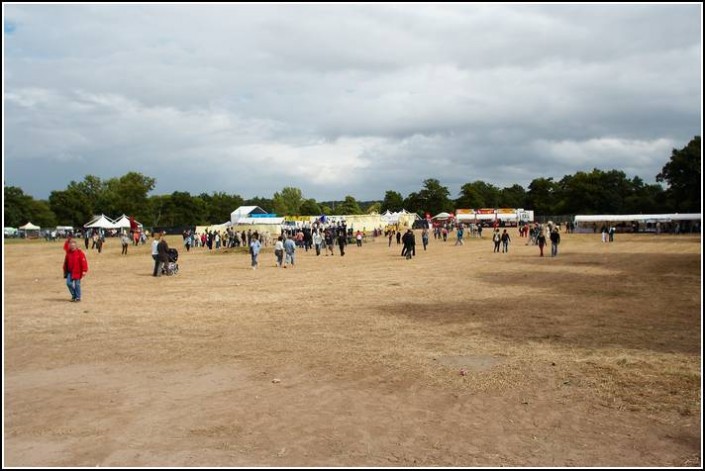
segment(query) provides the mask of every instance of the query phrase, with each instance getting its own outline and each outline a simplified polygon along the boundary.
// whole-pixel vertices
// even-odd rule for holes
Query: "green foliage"
[[[216,224],[225,222],[230,220],[231,213],[239,207],[244,205],[244,199],[238,195],[229,195],[223,192],[215,192],[211,195],[203,193],[197,197],[200,201],[200,203],[205,210],[199,219],[205,224]]]
[[[340,205],[336,209],[336,214],[350,215],[354,215],[363,214],[362,210],[354,197],[348,195]]]
[[[10,227],[17,227],[30,222],[41,227],[55,227],[57,223],[56,215],[51,211],[48,201],[40,200],[35,200],[31,195],[25,195],[21,188],[12,186],[4,187],[4,225]]]
[[[258,206],[264,210],[268,213],[274,213],[274,207],[273,200],[271,199],[259,197],[254,197],[243,202],[243,206]],[[238,208],[233,208],[234,210]]]
[[[398,212],[404,209],[404,199],[400,193],[395,191],[388,190],[385,194],[384,200],[382,201],[379,213],[383,213],[387,211]]]
[[[300,189],[292,187],[284,187],[280,193],[278,192],[274,194],[273,198],[274,210],[278,215],[285,216],[293,216],[300,215],[301,207],[303,203],[303,197]]]
[[[343,202],[318,203],[313,199],[304,199],[300,189],[286,186],[271,199],[259,197],[244,200],[238,195],[219,192],[194,196],[187,192],[148,196],[155,186],[156,179],[132,171],[120,177],[104,181],[93,175],[86,175],[81,182],[71,181],[64,190],[51,191],[48,201],[35,200],[18,187],[4,186],[4,226],[17,227],[30,221],[46,228],[58,224],[80,227],[94,215],[102,213],[115,218],[123,214],[133,216],[147,226],[180,226],[219,223],[229,220],[231,212],[239,206],[258,206],[270,213],[275,212],[280,215],[358,214],[406,209],[412,212],[433,214],[458,208],[509,207],[532,209],[539,215],[614,213],[701,212],[701,149],[700,136],[696,136],[682,149],[673,149],[671,157],[656,178],[658,182],[666,182],[669,188],[665,190],[658,184],[646,184],[638,177],[628,179],[624,172],[617,170],[604,171],[597,169],[564,176],[558,183],[551,178],[535,178],[526,189],[517,184],[500,189],[491,184],[479,180],[462,185],[458,200],[450,201],[448,188],[435,179],[424,180],[422,189],[403,198],[399,192],[387,190],[383,202],[358,202],[348,194]]]
[[[29,219],[25,220],[28,216],[28,206],[31,196],[25,195],[21,188],[13,186],[6,186],[4,189],[4,226],[9,227],[16,227],[23,225],[29,221]]]
[[[460,197],[456,201],[456,207],[466,209],[489,208],[495,208],[500,207],[500,198],[501,194],[499,188],[485,182],[480,180],[466,184],[461,187]]]
[[[75,185],[73,186],[69,185],[68,189],[61,191],[52,191],[49,197],[49,206],[55,215],[59,225],[69,225],[75,227],[80,227],[87,222],[93,215],[91,202],[85,194],[77,189]]]
[[[380,202],[375,202],[370,205],[365,209],[365,213],[370,214],[374,213],[381,214],[382,212],[381,207],[382,209],[382,203]]]
[[[410,211],[419,212],[427,212],[433,215],[442,212],[447,212],[454,211],[454,203],[449,199],[450,193],[447,187],[441,185],[437,179],[426,179],[423,183],[423,187],[415,197],[414,206]]]
[[[506,187],[500,190],[498,207],[509,208],[525,208],[527,195],[525,189],[521,185],[515,184],[509,187]]]
[[[300,210],[300,215],[305,216],[317,216],[321,215],[321,208],[317,202],[313,199],[305,199],[301,205]]]
[[[701,212],[701,192],[700,185],[702,180],[701,171],[702,162],[701,149],[701,137],[696,135],[682,150],[673,149],[670,160],[656,177],[659,182],[665,181],[668,185],[667,196],[676,211],[683,212]]]
[[[556,189],[556,184],[553,180],[553,178],[536,178],[530,184],[527,193],[527,209],[533,209],[536,214],[557,214],[554,212],[555,203],[554,201]]]

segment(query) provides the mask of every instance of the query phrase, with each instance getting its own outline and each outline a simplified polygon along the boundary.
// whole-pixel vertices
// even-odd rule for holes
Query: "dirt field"
[[[275,269],[271,249],[263,250],[260,270],[251,271],[246,251],[208,253],[203,248],[185,252],[177,235],[167,240],[181,251],[179,275],[154,279],[149,246],[130,247],[128,256],[121,256],[119,240],[108,240],[102,255],[88,250],[89,273],[83,284],[83,303],[72,303],[61,275],[62,244],[39,241],[4,243],[5,466],[701,466],[701,239],[691,236],[619,235],[613,244],[601,244],[599,235],[563,235],[559,258],[542,257],[513,232],[510,254],[493,254],[490,240],[467,240],[464,247],[432,240],[427,253],[418,245],[416,259],[406,261],[382,239],[349,249],[345,257],[320,257],[299,250],[296,269]]]

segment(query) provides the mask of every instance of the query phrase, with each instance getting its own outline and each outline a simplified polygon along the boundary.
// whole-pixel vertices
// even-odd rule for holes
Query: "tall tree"
[[[460,196],[456,202],[456,207],[467,209],[490,208],[496,208],[500,206],[500,198],[501,194],[499,188],[491,184],[479,180],[474,182],[465,184],[461,187]]]
[[[344,215],[351,215],[364,214],[360,207],[355,198],[349,195],[348,195],[342,203],[336,208],[336,213]]]
[[[299,215],[303,199],[302,193],[300,189],[293,187],[284,187],[281,192],[275,193],[273,197],[274,209],[275,213],[281,215],[292,216]]]
[[[530,183],[527,194],[527,209],[533,209],[537,215],[548,215],[553,214],[554,203],[554,199],[556,188],[556,184],[553,180],[553,178],[536,178]]]
[[[420,209],[433,215],[441,212],[454,210],[454,205],[449,198],[450,193],[447,187],[441,185],[438,179],[426,179],[423,183],[423,187],[418,194],[418,198],[421,205]]]
[[[255,197],[246,200],[243,202],[243,206],[257,206],[269,213],[274,213],[274,204],[272,199],[261,197]]]
[[[380,212],[385,212],[388,210],[392,212],[398,212],[404,209],[404,199],[400,193],[392,190],[387,190],[384,199],[381,205]]]
[[[68,189],[61,191],[52,191],[49,197],[49,206],[56,216],[57,220],[60,225],[69,225],[75,227],[81,227],[90,220],[93,215],[93,205],[86,195],[74,185],[69,185]]]
[[[231,214],[234,210],[243,205],[244,199],[238,195],[232,195],[222,192],[214,192],[211,196],[206,193],[200,194],[198,198],[203,206],[204,210],[203,219],[208,223],[221,223],[230,220]]]
[[[676,211],[683,212],[701,212],[701,192],[700,185],[702,180],[701,173],[702,158],[701,153],[701,136],[695,136],[685,147],[679,150],[673,148],[670,160],[656,177],[657,182],[668,182],[667,193]]]
[[[10,186],[4,186],[4,212],[3,216],[4,220],[4,226],[11,227],[16,227],[24,224],[28,222],[29,202],[32,198],[28,195],[25,195],[23,191],[20,187]]]
[[[57,225],[57,219],[46,200],[36,200],[30,195],[26,195],[21,188],[13,186],[8,186],[4,188],[4,225],[10,227],[16,227],[24,224],[30,222],[41,227],[52,227]]]
[[[317,216],[321,215],[321,208],[315,199],[305,199],[301,205],[300,210],[300,215],[305,216]]]
[[[526,191],[522,186],[518,184],[511,185],[513,186],[502,188],[500,191],[498,207],[511,208],[525,208],[526,204]]]

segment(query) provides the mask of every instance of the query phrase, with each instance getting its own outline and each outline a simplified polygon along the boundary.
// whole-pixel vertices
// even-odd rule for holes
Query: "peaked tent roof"
[[[95,217],[88,223],[83,226],[86,228],[93,228],[114,229],[119,227],[115,223],[108,218],[103,214]]]
[[[131,227],[130,221],[128,217],[124,214],[122,216],[115,221],[115,225],[120,228],[125,228],[130,229]],[[140,222],[135,220],[135,221],[138,226],[143,226]]]
[[[28,222],[28,223],[22,226],[18,227],[18,229],[23,230],[40,230],[40,227],[35,225],[30,222]]]
[[[234,225],[237,224],[240,219],[249,218],[253,214],[269,214],[264,210],[257,206],[241,206],[231,213],[230,223]]]

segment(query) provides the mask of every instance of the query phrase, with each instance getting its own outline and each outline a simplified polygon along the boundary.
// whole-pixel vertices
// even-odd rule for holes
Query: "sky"
[[[351,194],[359,200],[381,200],[388,189],[407,195],[421,189],[424,179],[437,178],[456,198],[462,184],[479,180],[501,187],[518,183],[526,188],[535,177],[559,178],[580,171],[619,169],[652,184],[674,149],[683,147],[702,130],[702,6],[698,4],[667,5],[313,4],[225,5],[35,5],[3,3],[3,184],[21,187],[25,193],[42,199],[89,174],[108,180],[134,170],[157,179],[152,194],[222,192],[249,197],[269,197],[286,186],[299,187],[307,199],[340,200]]]

